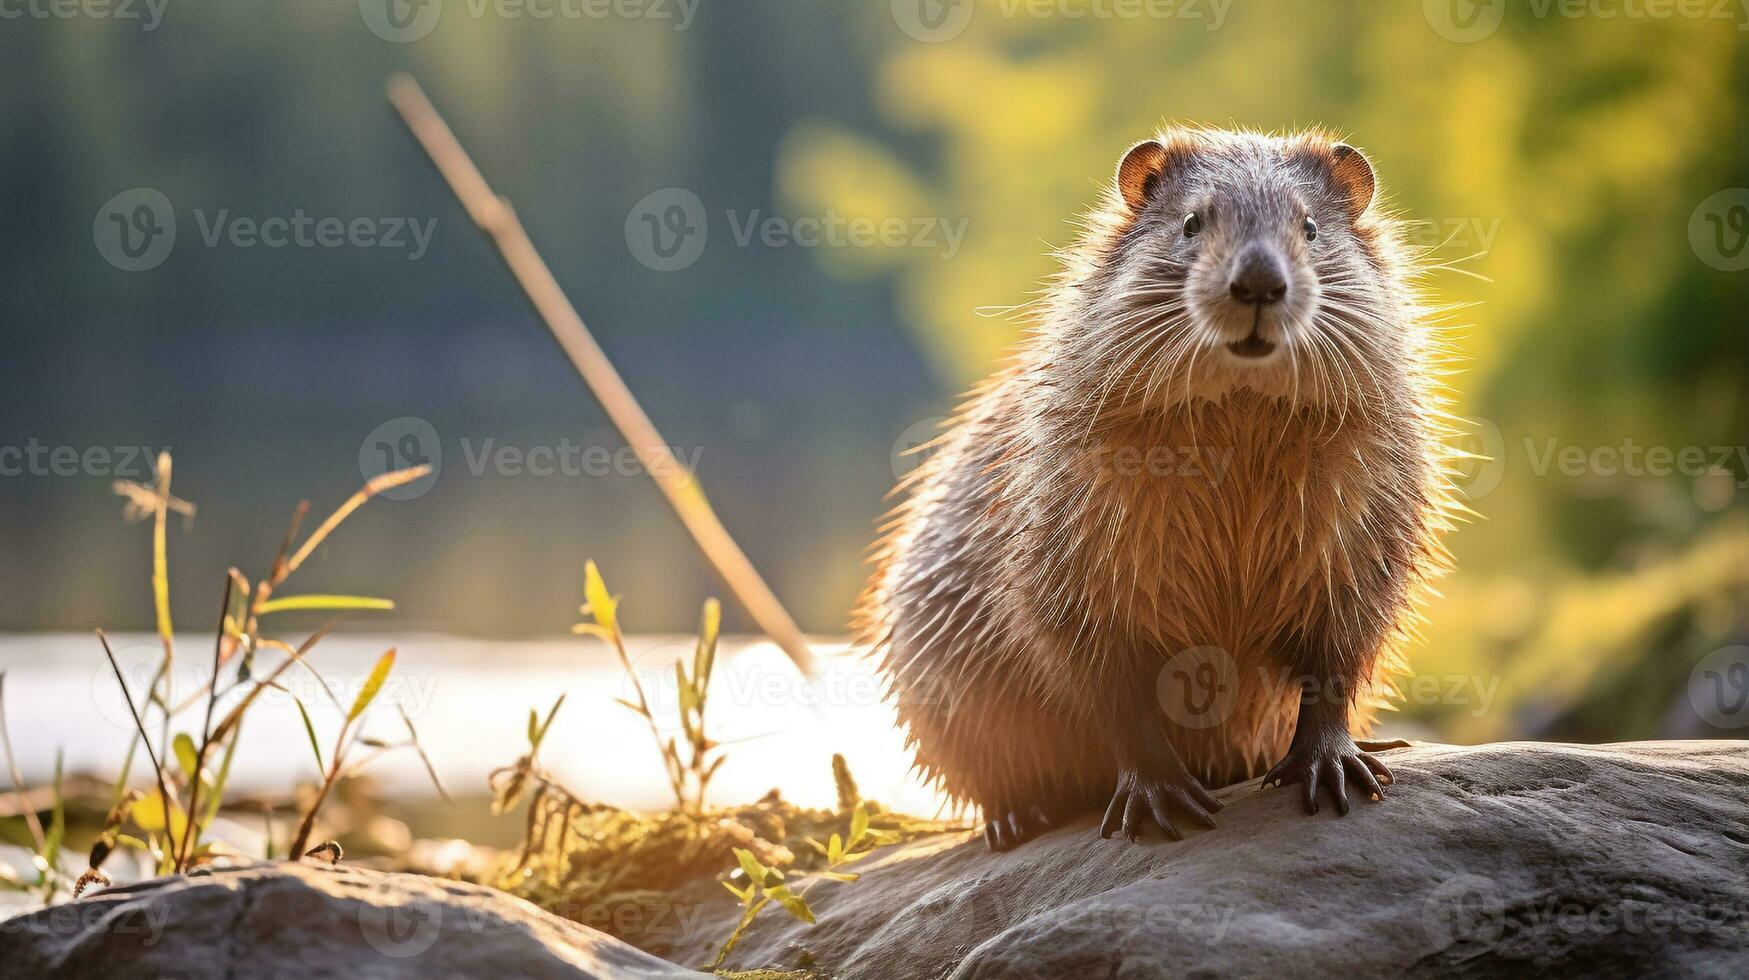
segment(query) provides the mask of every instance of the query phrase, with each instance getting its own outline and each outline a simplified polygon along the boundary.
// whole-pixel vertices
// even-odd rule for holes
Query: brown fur
[[[858,634],[883,665],[920,769],[957,800],[975,802],[989,814],[1038,802],[1054,808],[1103,805],[1118,773],[1105,731],[1114,723],[1107,696],[1116,685],[1173,683],[1162,670],[1193,648],[1213,648],[1229,680],[1231,707],[1208,727],[1159,721],[1191,773],[1216,786],[1254,776],[1284,754],[1295,723],[1300,676],[1334,679],[1359,704],[1354,727],[1364,730],[1400,665],[1419,594],[1446,563],[1438,538],[1456,507],[1448,488],[1443,400],[1430,316],[1414,289],[1395,221],[1371,205],[1371,169],[1320,132],[1287,137],[1175,128],[1159,136],[1160,150],[1133,158],[1064,259],[1025,342],[964,404],[929,458],[900,488],[908,492],[876,546],[877,569],[858,606]],[[1268,368],[1239,361],[1217,347],[1233,333],[1206,279],[1222,248],[1255,233],[1283,241],[1317,306],[1276,324],[1275,336],[1294,335]],[[1298,210],[1317,217],[1320,247],[1274,230]],[[1194,242],[1179,237],[1184,212],[1195,205],[1211,216],[1210,230]]]

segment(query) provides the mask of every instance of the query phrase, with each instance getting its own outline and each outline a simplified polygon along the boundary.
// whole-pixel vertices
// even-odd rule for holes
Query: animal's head
[[[1065,274],[1075,293],[1075,361],[1124,387],[1124,396],[1171,400],[1218,396],[1241,387],[1311,402],[1365,403],[1384,366],[1400,358],[1406,289],[1397,266],[1388,220],[1375,213],[1376,180],[1364,154],[1321,133],[1280,136],[1177,128],[1131,147],[1118,164],[1113,190],[1085,248]]]

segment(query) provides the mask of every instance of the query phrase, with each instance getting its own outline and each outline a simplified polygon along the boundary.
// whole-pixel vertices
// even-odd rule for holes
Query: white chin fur
[[[1324,392],[1308,378],[1309,361],[1305,333],[1314,328],[1315,308],[1297,304],[1265,310],[1260,320],[1254,310],[1243,309],[1223,298],[1212,304],[1194,304],[1192,323],[1202,338],[1202,351],[1187,368],[1190,374],[1169,389],[1173,401],[1198,400],[1218,400],[1245,388],[1270,397],[1292,398],[1301,403],[1316,402]],[[1249,338],[1255,321],[1257,336],[1275,346],[1265,355],[1248,357],[1234,351],[1229,345]]]

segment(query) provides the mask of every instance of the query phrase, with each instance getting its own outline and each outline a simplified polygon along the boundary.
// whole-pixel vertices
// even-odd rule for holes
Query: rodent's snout
[[[1278,303],[1285,297],[1288,288],[1286,264],[1276,252],[1261,243],[1254,242],[1246,246],[1235,262],[1232,276],[1229,282],[1229,291],[1232,297],[1241,304],[1266,306]]]

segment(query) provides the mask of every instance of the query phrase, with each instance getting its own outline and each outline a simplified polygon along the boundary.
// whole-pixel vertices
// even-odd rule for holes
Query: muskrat
[[[1265,774],[1264,786],[1300,783],[1306,811],[1317,812],[1321,785],[1345,815],[1348,785],[1379,801],[1391,771],[1355,742],[1387,699],[1426,584],[1449,565],[1440,538],[1461,510],[1451,489],[1451,429],[1435,315],[1420,296],[1401,223],[1375,205],[1375,172],[1363,153],[1319,131],[1280,136],[1174,126],[1126,151],[1107,192],[1041,297],[1027,337],[998,371],[971,392],[924,463],[899,485],[908,498],[893,511],[873,552],[877,568],[857,607],[857,634],[877,657],[921,771],[956,801],[979,806],[991,848],[1012,848],[1073,813],[1109,802],[1100,835],[1136,838],[1149,823],[1174,840],[1173,809],[1210,828],[1221,805],[1205,790]]]

